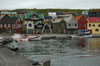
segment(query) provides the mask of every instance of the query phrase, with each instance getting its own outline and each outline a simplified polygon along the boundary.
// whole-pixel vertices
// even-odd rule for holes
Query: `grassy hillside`
[[[25,10],[34,11],[39,13],[43,13],[46,17],[47,16],[49,11],[57,11],[58,13],[58,11],[71,12],[76,12],[80,14],[81,14],[82,11],[88,11],[85,9],[23,9]],[[16,11],[21,9],[15,9],[17,10],[13,10]]]

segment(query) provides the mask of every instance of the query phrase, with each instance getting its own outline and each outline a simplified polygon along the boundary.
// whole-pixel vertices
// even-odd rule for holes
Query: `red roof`
[[[74,16],[74,17],[76,20],[77,22],[82,16],[81,15],[79,16]]]
[[[98,17],[89,17],[87,18],[88,22],[100,22],[100,18]]]

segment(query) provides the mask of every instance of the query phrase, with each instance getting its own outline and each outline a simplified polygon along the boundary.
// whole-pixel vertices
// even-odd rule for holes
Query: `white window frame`
[[[7,28],[7,24],[4,24],[4,28]]]
[[[10,28],[10,24],[8,24],[8,28]]]
[[[15,29],[15,24],[12,24],[12,28]]]
[[[3,28],[3,24],[0,24],[0,28]]]

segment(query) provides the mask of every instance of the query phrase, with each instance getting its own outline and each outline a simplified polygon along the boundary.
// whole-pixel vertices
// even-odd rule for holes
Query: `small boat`
[[[18,43],[18,41],[12,39],[6,38],[4,38],[0,46],[6,48],[13,50],[18,50],[19,48],[20,43]]]
[[[20,40],[24,41],[22,40],[27,41],[28,41],[28,40],[27,36],[26,38],[24,37],[20,34],[15,34],[11,36],[11,38],[18,41],[19,42]]]
[[[20,43],[19,43],[15,40],[13,40],[13,41],[6,44],[4,46],[7,48],[15,51],[19,49],[19,47]]]
[[[29,36],[29,41],[37,40],[41,40],[42,37],[40,36]]]
[[[79,37],[87,38],[91,38],[92,37],[91,33],[90,35],[85,35]]]
[[[37,40],[41,40],[41,38],[43,37],[39,36],[27,35],[15,34],[11,37],[14,39],[18,41],[21,41],[19,40],[24,41],[28,41]]]
[[[77,35],[79,36],[75,35],[71,37],[73,38],[81,38],[79,37],[84,38],[92,38],[92,34],[88,35]]]

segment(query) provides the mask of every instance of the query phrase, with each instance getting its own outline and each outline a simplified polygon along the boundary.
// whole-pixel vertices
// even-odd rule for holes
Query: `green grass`
[[[89,11],[85,9],[24,9],[27,10],[32,11],[40,13],[42,13],[46,16],[48,16],[48,12],[50,11],[54,11],[59,12],[59,11],[68,12],[76,12],[80,14],[83,12],[81,11]],[[12,10],[14,11],[21,10],[19,9],[14,9],[16,10]]]

